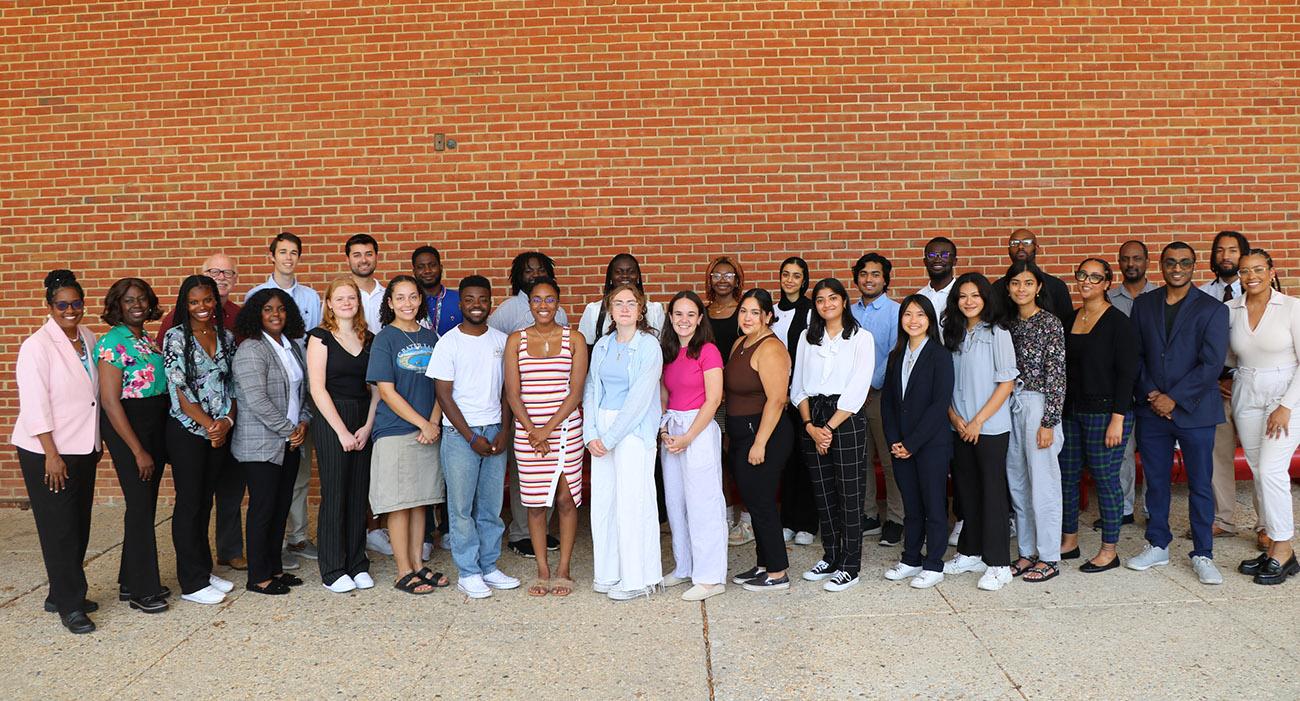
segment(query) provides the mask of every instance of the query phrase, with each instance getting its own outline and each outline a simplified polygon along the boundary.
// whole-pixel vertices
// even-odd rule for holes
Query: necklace
[[[543,344],[543,356],[550,356],[550,349],[552,340],[555,340],[564,333],[562,328],[552,332],[547,335],[543,335],[539,332],[536,332],[536,328],[534,326],[534,330]]]

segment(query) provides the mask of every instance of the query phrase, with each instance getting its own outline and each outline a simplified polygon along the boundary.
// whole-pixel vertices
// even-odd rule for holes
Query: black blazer
[[[911,372],[906,397],[902,393],[901,373],[904,353],[890,353],[881,398],[882,424],[887,446],[901,442],[912,455],[928,446],[950,446],[953,440],[947,414],[952,401],[954,386],[954,368],[952,354],[940,342],[930,339],[922,349]]]

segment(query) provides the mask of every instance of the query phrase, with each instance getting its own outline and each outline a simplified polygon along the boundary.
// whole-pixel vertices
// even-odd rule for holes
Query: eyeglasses
[[[548,296],[544,297],[534,296],[529,299],[532,304],[555,304],[559,300],[554,296]]]
[[[1103,282],[1108,278],[1102,273],[1089,273],[1083,270],[1078,270],[1075,274],[1075,279],[1080,282],[1089,282],[1093,284],[1099,284]]]
[[[203,271],[206,275],[212,278],[234,278],[236,275],[236,271],[232,269],[224,269],[213,268]]]
[[[1035,239],[1031,238],[1027,238],[1025,239],[1013,239],[1009,241],[1009,248],[1026,247],[1035,245]]]
[[[715,272],[710,274],[710,279],[714,281],[730,280],[734,281],[737,276],[735,272],[719,273]]]
[[[952,251],[938,251],[936,252],[928,252],[924,254],[925,260],[936,261],[946,261],[953,257]]]
[[[1166,269],[1176,269],[1191,270],[1194,266],[1195,262],[1194,259],[1188,258],[1176,259],[1170,258],[1162,259],[1162,266]]]
[[[66,311],[70,308],[76,311],[83,311],[85,304],[83,300],[75,300],[71,302],[61,301],[54,302],[54,307],[61,312]]]

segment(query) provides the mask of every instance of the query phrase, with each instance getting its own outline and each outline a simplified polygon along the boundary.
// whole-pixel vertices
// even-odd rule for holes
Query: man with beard
[[[923,263],[930,282],[917,291],[931,302],[942,324],[949,295],[952,289],[955,277],[954,270],[957,257],[957,247],[950,239],[940,236],[932,239],[925,245]]]
[[[360,290],[362,306],[368,330],[373,334],[377,334],[381,327],[379,311],[385,289],[374,277],[377,265],[378,245],[375,239],[367,234],[358,234],[349,238],[345,244],[345,253],[352,279]]]
[[[1166,286],[1135,300],[1132,317],[1138,340],[1139,365],[1135,393],[1139,452],[1143,455],[1147,488],[1146,503],[1149,514],[1145,549],[1126,563],[1128,568],[1139,571],[1168,564],[1171,535],[1169,527],[1170,485],[1175,441],[1181,450],[1189,485],[1189,514],[1193,539],[1192,566],[1202,584],[1222,584],[1223,579],[1213,562],[1213,454],[1215,427],[1225,420],[1217,382],[1226,356],[1229,335],[1227,306],[1191,285],[1195,263],[1195,252],[1185,243],[1177,241],[1164,247],[1159,260]]]
[[[1216,509],[1213,533],[1214,537],[1235,535],[1237,530],[1235,519],[1236,487],[1235,482],[1235,453],[1237,445],[1236,428],[1231,411],[1232,374],[1226,366],[1221,373],[1219,384],[1225,410],[1225,421],[1217,426],[1215,435],[1213,484]],[[1226,230],[1218,233],[1213,240],[1210,261],[1211,272],[1216,276],[1213,280],[1200,286],[1200,290],[1225,303],[1242,295],[1242,289],[1239,274],[1239,261],[1250,249],[1247,237],[1236,231]]]
[[[892,268],[891,262],[879,253],[873,252],[861,256],[852,268],[855,285],[862,296],[849,309],[860,326],[871,334],[874,342],[876,364],[867,398],[861,412],[869,429],[864,463],[868,473],[864,489],[862,535],[880,535],[879,545],[888,547],[899,545],[903,534],[904,505],[894,477],[891,452],[885,440],[881,414],[880,392],[884,383],[887,360],[897,341],[900,305],[887,295]],[[884,519],[879,518],[876,483],[872,458],[873,454],[879,459],[885,480],[887,505]]]
[[[458,291],[446,287],[442,282],[443,268],[440,252],[432,246],[422,245],[412,253],[412,263],[413,275],[419,282],[426,297],[429,318],[421,320],[421,325],[434,331],[439,337],[458,325],[463,319],[459,306],[460,297]]]
[[[1068,286],[1065,282],[1052,275],[1046,275],[1044,289],[1039,294],[1039,302],[1041,307],[1053,313],[1064,323],[1073,310],[1072,301]],[[1011,264],[1020,261],[1029,261],[1037,264],[1037,254],[1042,251],[1036,235],[1028,229],[1020,228],[1012,232],[1008,242],[1008,253]],[[1004,275],[993,284],[1000,296],[999,303],[1003,305],[1008,304],[1007,292],[1008,278]]]
[[[510,272],[511,296],[504,301],[492,312],[486,323],[507,336],[535,324],[528,297],[534,281],[543,277],[555,278],[554,261],[542,252],[528,251],[519,254],[513,259]],[[510,502],[512,518],[507,535],[507,541],[512,552],[527,558],[535,558],[527,522],[527,510],[521,502],[517,466],[511,449],[507,462],[507,470],[510,482]],[[559,326],[568,326],[568,321],[564,309],[560,307],[554,319]],[[557,550],[560,542],[555,537],[547,535],[548,550]],[[546,521],[549,525],[552,510],[548,508]]]

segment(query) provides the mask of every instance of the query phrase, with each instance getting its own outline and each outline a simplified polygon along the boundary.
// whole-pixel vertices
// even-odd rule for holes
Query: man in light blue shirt
[[[893,475],[891,455],[884,438],[879,395],[883,385],[888,354],[894,347],[897,340],[900,304],[887,296],[892,265],[888,259],[873,251],[859,258],[852,269],[855,284],[862,297],[851,305],[851,311],[860,326],[871,334],[874,342],[875,364],[870,391],[862,412],[870,430],[865,459],[870,472],[865,484],[863,535],[880,535],[880,546],[897,546],[902,539],[904,510],[901,497]],[[873,462],[873,455],[879,459],[885,477],[887,508],[883,526],[879,517]]]
[[[263,288],[277,287],[288,293],[298,307],[307,330],[313,329],[320,325],[322,314],[321,298],[314,290],[297,282],[295,272],[302,253],[302,240],[291,232],[280,232],[271,242],[269,248],[273,269],[272,273],[266,282],[253,288],[246,294],[245,299]],[[295,480],[286,530],[286,554],[295,557],[284,557],[284,569],[294,569],[299,566],[296,557],[300,556],[315,560],[317,556],[317,548],[307,535],[307,494],[312,462],[312,441],[309,435],[303,445],[298,474]],[[297,342],[305,347],[305,337]]]

